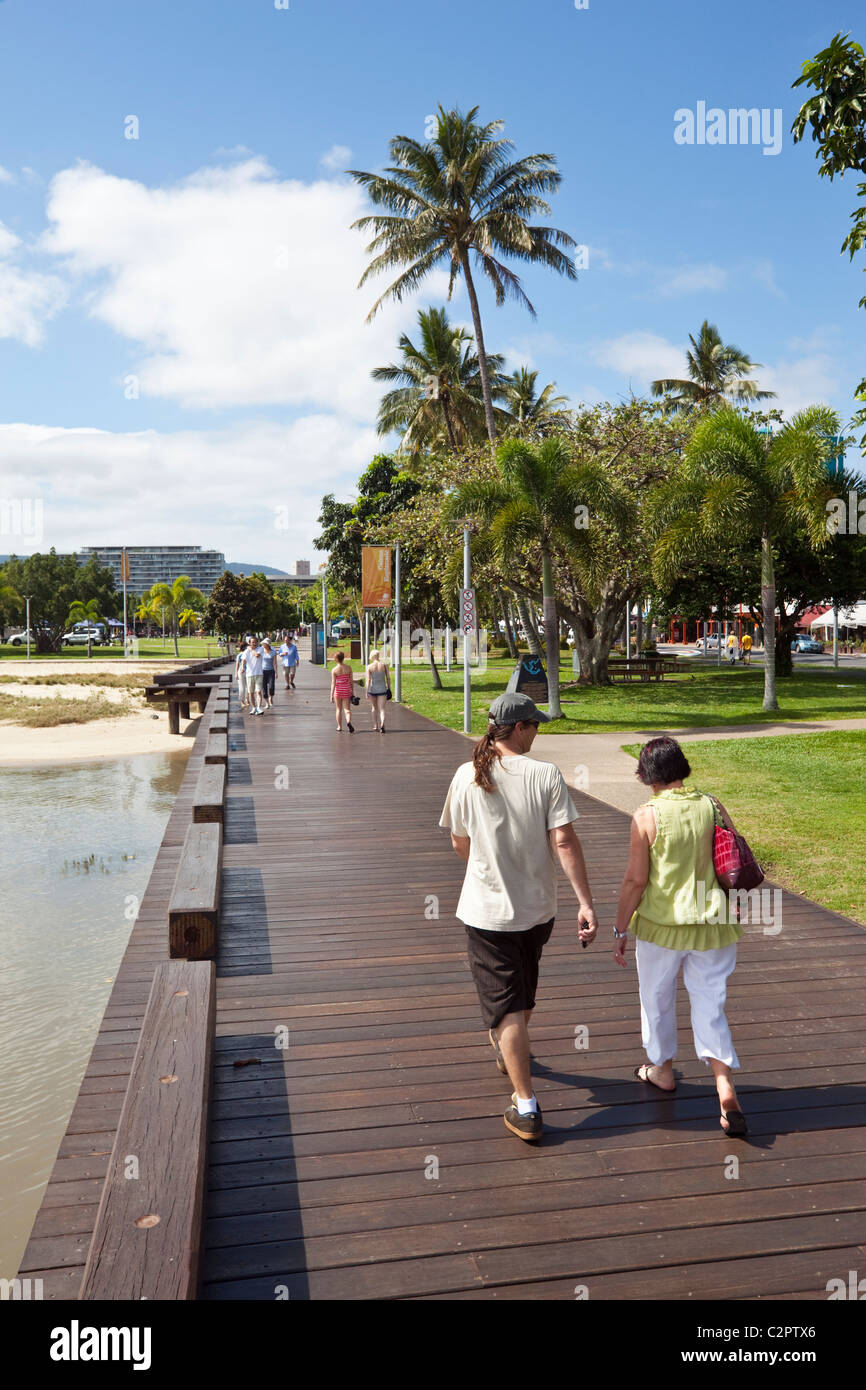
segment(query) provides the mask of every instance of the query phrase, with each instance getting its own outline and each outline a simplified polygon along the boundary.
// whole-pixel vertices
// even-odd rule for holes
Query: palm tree
[[[179,657],[178,642],[178,616],[189,609],[202,609],[206,601],[203,594],[193,586],[189,577],[182,574],[171,583],[157,583],[152,586],[146,598],[152,611],[160,611],[168,620],[172,629],[175,656]]]
[[[477,105],[465,114],[456,109],[447,111],[439,105],[435,138],[424,144],[403,135],[390,140],[391,166],[382,174],[348,170],[365,189],[372,203],[385,211],[358,219],[352,226],[365,230],[371,227],[375,235],[366,250],[373,256],[359,284],[393,267],[400,267],[400,274],[375,303],[367,319],[371,319],[387,298],[399,300],[415,290],[435,267],[448,264],[450,272],[449,299],[459,274],[463,274],[472,313],[488,436],[493,446],[496,435],[493,396],[471,259],[493,286],[497,306],[511,295],[536,314],[518,278],[501,257],[543,264],[572,279],[577,278],[574,263],[566,251],[577,244],[567,233],[549,226],[529,223],[529,217],[550,215],[550,207],[542,195],[557,189],[562,179],[552,154],[538,154],[511,161],[512,142],[499,136],[505,122],[496,120],[483,125],[476,122]]]
[[[671,414],[686,413],[692,410],[710,410],[732,401],[739,403],[766,400],[776,396],[773,391],[759,391],[749,375],[763,364],[754,362],[735,345],[723,343],[717,327],[704,320],[697,339],[689,335],[692,348],[686,353],[689,379],[660,379],[652,382],[652,391],[655,397],[673,393],[667,407]]]
[[[819,551],[828,540],[826,503],[833,490],[826,464],[836,450],[831,438],[841,432],[839,416],[827,407],[813,406],[795,415],[774,435],[730,407],[722,407],[699,423],[687,446],[681,472],[659,493],[655,506],[662,523],[653,558],[654,574],[663,585],[673,581],[683,563],[707,558],[721,537],[759,538],[761,561],[761,592],[764,639],[764,710],[777,710],[775,655],[776,592],[773,547],[782,526],[795,520],[802,525],[813,549]]]
[[[404,433],[398,451],[416,453],[437,444],[442,435],[443,426],[452,450],[483,435],[485,424],[480,369],[470,335],[463,329],[450,324],[445,309],[419,310],[420,344],[417,348],[405,333],[398,342],[403,359],[400,363],[374,369],[371,374],[375,380],[400,383],[384,396],[379,409],[378,432],[384,435],[399,429]],[[487,367],[493,393],[497,399],[503,394],[502,357],[488,354]]]
[[[99,602],[95,599],[91,599],[86,602],[75,601],[71,604],[67,620],[70,627],[81,622],[87,622],[88,626],[87,649],[88,660],[92,655],[92,644],[91,627],[101,620]]]
[[[556,388],[555,382],[548,383],[541,392],[537,392],[538,372],[521,367],[505,380],[504,397],[510,411],[512,428],[517,431],[530,430],[540,425],[553,421],[559,408],[567,406],[567,397],[554,395]]]
[[[468,481],[447,497],[443,513],[446,520],[457,521],[472,513],[488,526],[494,549],[504,563],[515,562],[526,545],[537,548],[541,558],[544,623],[549,692],[549,717],[562,718],[559,685],[560,644],[559,621],[554,585],[553,557],[556,546],[573,546],[575,507],[585,500],[587,486],[597,484],[595,465],[573,465],[566,441],[553,436],[539,443],[513,439],[501,444],[496,453],[499,479]],[[524,607],[521,614],[531,644],[529,616]]]
[[[187,637],[191,636],[190,629],[193,623],[198,624],[202,615],[195,609],[188,607],[178,614],[178,627],[188,626]]]

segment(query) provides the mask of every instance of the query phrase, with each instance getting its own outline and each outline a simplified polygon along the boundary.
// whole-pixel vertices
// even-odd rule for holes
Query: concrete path
[[[597,734],[552,734],[539,737],[534,744],[533,756],[557,765],[570,785],[607,804],[631,813],[647,799],[648,791],[636,780],[636,760],[621,749],[624,744],[641,743],[665,733],[673,735],[682,743],[748,737],[762,737],[866,729],[866,718],[796,721],[770,724],[749,724],[692,729],[648,729]]]

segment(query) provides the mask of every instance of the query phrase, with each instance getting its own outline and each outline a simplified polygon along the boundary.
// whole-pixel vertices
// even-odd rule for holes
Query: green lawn
[[[649,728],[701,727],[818,719],[866,717],[866,671],[800,670],[778,682],[779,712],[762,713],[763,671],[725,668],[718,670],[703,669],[659,682],[619,684],[604,688],[584,688],[563,691],[564,718],[541,728],[541,733],[583,733]],[[403,696],[405,704],[451,728],[463,730],[463,668],[440,672],[444,690],[433,691],[428,667],[412,665],[403,669]],[[472,673],[472,732],[480,735],[485,729],[487,706],[504,690],[513,669],[513,662],[495,660],[483,674]],[[362,674],[361,662],[355,662],[356,674]]]
[[[689,743],[685,750],[693,772],[688,784],[717,795],[733,817],[738,829],[745,835],[768,877],[866,925],[866,860],[859,849],[866,840],[866,731],[824,733]],[[636,758],[640,745],[624,746]]]
[[[216,658],[222,653],[215,639],[180,638],[178,644],[180,658],[193,659]],[[138,652],[141,659],[175,659],[173,642],[168,638],[164,644],[160,638],[152,639],[140,639]],[[59,651],[40,655],[31,646],[31,661],[42,660],[87,660],[87,645],[69,647],[63,647]],[[101,661],[113,659],[124,660],[123,646],[119,644],[114,646],[92,648],[92,659]],[[0,659],[26,660],[26,646],[14,647],[3,643],[0,647]]]

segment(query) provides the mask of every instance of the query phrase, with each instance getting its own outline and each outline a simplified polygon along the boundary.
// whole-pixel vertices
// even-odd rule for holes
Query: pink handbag
[[[714,819],[713,858],[716,877],[721,887],[726,890],[741,890],[748,891],[759,886],[764,881],[764,875],[744,837],[731,830],[725,825],[715,798],[708,796],[713,808]]]

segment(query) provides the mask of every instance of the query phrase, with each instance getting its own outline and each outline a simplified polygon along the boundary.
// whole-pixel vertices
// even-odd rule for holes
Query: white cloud
[[[782,359],[774,365],[764,365],[753,374],[760,388],[775,391],[778,398],[765,404],[782,410],[787,418],[797,411],[811,405],[836,403],[843,413],[854,407],[849,398],[855,382],[854,373],[841,373],[833,359],[826,353],[815,352],[798,358]]]
[[[718,291],[725,288],[728,278],[727,272],[719,266],[712,264],[698,264],[673,270],[662,270],[658,272],[657,292],[663,297],[670,297],[707,291]]]
[[[415,324],[416,306],[444,298],[448,283],[444,272],[431,275],[419,295],[401,305],[388,304],[369,326],[364,319],[388,278],[356,288],[367,263],[364,235],[350,229],[351,222],[369,209],[361,189],[351,182],[279,180],[263,158],[254,158],[232,166],[207,168],[172,186],[154,189],[83,163],[54,177],[47,207],[51,227],[42,244],[83,277],[91,276],[89,312],[140,347],[145,355],[136,368],[143,395],[159,395],[196,408],[289,403],[330,409],[367,421],[376,413],[380,389],[370,380],[370,369],[392,359],[399,334]]]
[[[591,349],[591,355],[596,362],[635,379],[636,388],[648,388],[649,382],[656,379],[685,376],[685,351],[657,335],[643,331],[635,331],[600,343]]]
[[[0,424],[0,496],[42,500],[45,531],[38,548],[69,552],[91,544],[195,544],[224,551],[228,560],[258,562],[288,569],[296,558],[315,558],[310,541],[319,531],[317,519],[322,496],[330,491],[343,501],[352,499],[357,478],[380,445],[373,430],[336,417],[317,413],[280,426],[266,421],[239,424],[220,430],[165,433],[150,430],[121,433],[88,428],[60,428],[28,424]],[[31,551],[33,545],[0,537],[0,550]]]
[[[344,171],[352,155],[350,147],[343,145],[335,144],[321,157],[320,164],[331,172],[340,172]]]
[[[14,175],[4,167],[0,165],[0,183],[14,183],[15,181]]]
[[[66,300],[66,290],[61,280],[54,276],[23,268],[12,262],[22,246],[21,239],[0,222],[0,338],[14,338],[34,347],[42,340],[44,323],[61,309]]]

